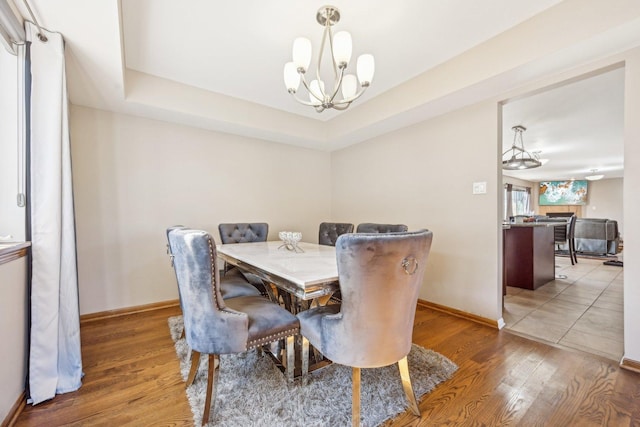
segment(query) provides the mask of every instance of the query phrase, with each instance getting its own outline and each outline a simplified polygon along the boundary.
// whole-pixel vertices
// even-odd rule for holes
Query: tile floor
[[[508,286],[504,302],[503,317],[506,324],[505,329],[543,341],[588,352],[619,361],[623,355],[623,267],[602,265],[604,261],[580,258],[573,267],[568,257],[556,257],[556,279],[532,291]],[[618,258],[622,259],[619,253]]]

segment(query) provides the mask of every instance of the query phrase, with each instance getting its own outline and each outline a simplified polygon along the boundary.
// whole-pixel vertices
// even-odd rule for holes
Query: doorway
[[[506,101],[502,107],[502,127],[503,153],[511,146],[513,138],[512,126],[519,125],[528,128],[523,134],[524,148],[542,161],[542,166],[531,169],[503,172],[503,183],[529,189],[531,195],[529,209],[533,215],[543,215],[552,210],[574,210],[579,218],[605,218],[617,221],[619,234],[624,237],[624,219],[622,213],[623,164],[624,142],[624,67],[616,66]],[[507,330],[530,338],[585,351],[619,361],[623,353],[623,266],[602,264],[605,260],[585,255],[580,256],[576,265],[572,265],[567,256],[555,255],[556,279],[532,291],[508,286],[504,300],[503,317]],[[585,204],[549,206],[539,204],[541,182],[582,180],[591,175],[604,175],[600,180],[586,181],[587,198]],[[613,255],[622,262],[622,251]]]

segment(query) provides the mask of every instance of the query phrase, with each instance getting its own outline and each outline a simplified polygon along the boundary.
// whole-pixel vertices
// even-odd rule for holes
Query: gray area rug
[[[323,426],[351,426],[351,368],[334,364],[310,374],[307,384],[303,385],[299,379],[290,384],[268,356],[253,350],[242,354],[221,356],[220,369],[215,399],[214,414],[210,416],[209,426]],[[361,426],[377,426],[409,409],[396,364],[387,367],[361,370]],[[456,365],[444,356],[414,344],[408,358],[412,384],[418,400],[440,383],[450,378],[457,369]],[[194,384],[186,389],[196,425],[200,426],[205,397],[207,361],[203,355]],[[190,368],[189,349],[185,339],[179,339],[183,326],[181,315],[167,319],[180,363],[182,376],[185,381]]]

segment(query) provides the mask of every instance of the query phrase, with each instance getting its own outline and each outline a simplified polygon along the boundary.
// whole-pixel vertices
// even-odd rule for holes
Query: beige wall
[[[27,315],[28,297],[26,279],[26,256],[16,260],[0,265],[0,326],[0,341],[2,345],[0,349],[0,407],[0,421],[3,421],[24,390],[26,376],[27,356],[27,342],[28,338],[27,325]]]
[[[618,221],[618,229],[622,236],[624,228],[623,205],[623,178],[613,178],[589,182],[588,195],[588,203],[582,208],[583,217],[588,218],[606,218]]]
[[[406,223],[410,229],[426,228],[433,231],[434,237],[426,275],[420,293],[420,298],[491,319],[501,319],[501,301],[497,284],[501,280],[500,271],[498,231],[499,218],[498,173],[498,111],[496,103],[481,103],[332,153],[332,176],[333,216],[350,222],[377,222]],[[472,189],[475,181],[487,183],[488,194],[472,195]]]
[[[640,119],[640,61],[640,48],[626,55],[625,80],[625,129],[624,166],[625,174],[623,186],[624,205],[623,210],[623,217],[629,220],[625,222],[624,273],[624,321],[625,357],[640,363],[640,311],[637,306],[640,299],[640,225],[636,219],[640,217],[640,199],[637,195],[640,184]]]
[[[165,228],[177,224],[206,229],[218,240],[217,225],[221,222],[269,222],[270,237],[275,239],[280,230],[299,230],[310,241],[317,241],[318,223],[330,219],[330,158],[328,153],[219,133],[174,124],[75,106],[71,109],[71,130],[79,267],[80,309],[82,314],[145,304],[178,298],[175,278],[167,259]]]

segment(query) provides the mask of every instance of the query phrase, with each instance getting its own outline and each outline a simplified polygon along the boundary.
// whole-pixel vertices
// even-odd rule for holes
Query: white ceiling
[[[377,72],[368,91],[345,112],[327,111],[320,114],[295,102],[285,90],[282,75],[283,64],[290,60],[292,40],[301,35],[313,40],[315,59],[323,29],[315,20],[316,11],[327,1],[275,0],[271,1],[149,0],[28,0],[39,22],[43,27],[60,32],[65,36],[69,93],[72,104],[186,124],[219,131],[328,151],[339,149],[507,91],[568,64],[587,61],[637,45],[640,18],[618,31],[606,31],[588,46],[582,45],[543,56],[536,64],[513,62],[513,68],[498,75],[479,76],[461,86],[462,73],[453,73],[432,84],[430,98],[414,92],[424,89],[424,75],[480,46],[561,3],[557,0],[405,0],[399,3],[377,0],[335,0],[342,17],[335,30],[348,30],[353,36],[353,58],[364,52],[374,54]],[[507,146],[512,142],[511,125],[522,124],[530,129],[524,134],[526,149],[538,149],[551,162],[535,171],[553,173],[553,179],[564,179],[565,167],[578,179],[587,170],[597,168],[612,176],[621,164],[621,70],[611,74],[506,104],[504,108]],[[21,0],[9,0],[25,16],[29,16]],[[561,161],[567,151],[580,168]],[[509,50],[501,61],[509,61]],[[520,172],[522,178],[535,179]]]
[[[516,125],[524,125],[527,129],[523,134],[524,148],[530,152],[539,152],[539,158],[548,160],[541,167],[522,171],[504,171],[505,175],[532,181],[582,179],[595,169],[606,178],[623,177],[624,125],[624,67],[545,91],[505,104],[503,108],[503,151],[509,150],[513,142],[514,132],[510,129]]]
[[[322,27],[316,22],[316,13],[327,1],[241,1],[213,2],[209,0],[182,1],[178,9],[174,0],[122,0],[122,10],[126,68],[138,71],[318,120],[327,120],[340,113],[333,111],[317,113],[309,107],[305,108],[292,100],[283,84],[283,65],[291,60],[292,43],[296,37],[303,36],[311,39],[315,58],[321,43]],[[527,0],[406,0],[391,3],[385,0],[335,1],[341,13],[341,19],[334,31],[348,30],[353,36],[353,58],[362,53],[372,53],[376,59],[377,67],[372,85],[362,100],[370,99],[479,44],[559,2],[559,0],[542,0],[534,2]],[[310,68],[315,71],[314,60]]]

